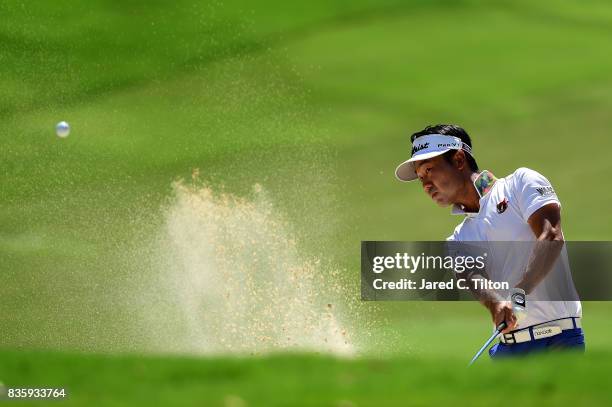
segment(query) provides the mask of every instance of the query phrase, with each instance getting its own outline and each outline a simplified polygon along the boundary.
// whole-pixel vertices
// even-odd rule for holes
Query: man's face
[[[463,185],[463,180],[460,170],[440,155],[426,160],[415,162],[416,172],[418,177],[422,184],[424,191],[440,206],[444,207],[453,204],[459,192]]]

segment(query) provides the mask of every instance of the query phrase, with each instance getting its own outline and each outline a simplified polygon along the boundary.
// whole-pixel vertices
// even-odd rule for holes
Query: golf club
[[[484,351],[491,343],[501,332],[502,330],[506,328],[506,323],[507,322],[503,321],[496,327],[496,330],[480,349],[475,355],[469,363],[468,366],[471,366],[480,356]]]

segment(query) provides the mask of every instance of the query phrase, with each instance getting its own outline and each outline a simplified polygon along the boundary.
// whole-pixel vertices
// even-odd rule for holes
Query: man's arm
[[[558,258],[564,245],[564,241],[561,226],[560,206],[555,203],[550,203],[540,208],[529,217],[528,222],[537,240],[529,260],[527,268],[517,287],[523,289],[528,295],[543,280],[550,271]]]
[[[517,318],[514,314],[512,308],[512,303],[499,295],[495,290],[483,289],[478,289],[475,280],[480,279],[488,280],[486,273],[478,272],[474,272],[468,274],[466,279],[471,291],[483,306],[489,310],[494,325],[497,326],[502,322],[506,322],[506,327],[501,333],[506,333],[512,331],[517,327]]]

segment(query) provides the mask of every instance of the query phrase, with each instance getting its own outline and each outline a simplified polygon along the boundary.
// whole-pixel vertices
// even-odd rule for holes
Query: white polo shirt
[[[509,176],[495,180],[488,171],[483,171],[474,183],[480,197],[480,210],[476,213],[466,213],[457,204],[453,207],[452,214],[465,215],[463,222],[456,227],[453,233],[447,240],[456,241],[486,241],[493,242],[516,241],[535,241],[536,238],[528,223],[529,217],[540,208],[551,203],[560,204],[556,194],[549,181],[544,176],[533,170],[526,168],[519,168]],[[581,316],[581,301],[529,301],[535,295],[527,295],[527,317],[519,324],[521,328],[561,318]],[[531,253],[506,253],[505,257],[493,271],[496,275],[489,274],[492,280],[509,282],[514,287],[523,277]],[[552,272],[561,273],[563,279],[573,288],[566,248],[564,247]]]

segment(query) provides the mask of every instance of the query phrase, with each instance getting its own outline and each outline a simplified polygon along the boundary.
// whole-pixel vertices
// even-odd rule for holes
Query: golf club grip
[[[501,323],[497,325],[496,330],[501,332],[501,331],[507,327],[507,325],[505,321],[502,321]]]

